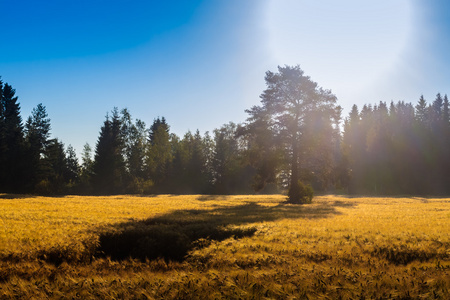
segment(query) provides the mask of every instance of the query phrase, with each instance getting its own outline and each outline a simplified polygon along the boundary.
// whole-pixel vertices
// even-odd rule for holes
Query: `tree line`
[[[438,93],[432,103],[428,104],[422,95],[416,105],[402,101],[395,103],[391,102],[389,106],[383,101],[374,106],[364,105],[360,112],[355,104],[345,122],[342,145],[342,149],[349,181],[346,185],[351,193],[391,194],[446,195],[450,194],[450,140],[449,101],[447,95],[443,97]]]
[[[369,194],[448,194],[450,174],[450,131],[448,98],[439,94],[429,105],[422,96],[416,105],[402,102],[386,104],[364,105],[360,111],[355,104],[347,118],[343,119],[335,96],[310,79],[299,66],[283,66],[276,72],[266,71],[266,88],[261,95],[261,104],[247,110],[248,118],[243,124],[228,123],[210,133],[188,132],[181,137],[170,132],[170,127],[165,117],[157,117],[149,127],[140,119],[133,119],[128,109],[115,108],[104,118],[94,150],[88,143],[84,147],[80,160],[76,157],[75,150],[50,136],[51,124],[44,105],[38,103],[24,124],[20,114],[20,107],[14,88],[0,80],[0,188],[1,192],[52,194],[114,194],[125,193],[154,194],[159,193],[220,194],[275,193],[287,191],[292,202],[310,202],[313,189],[320,192],[335,192]]]

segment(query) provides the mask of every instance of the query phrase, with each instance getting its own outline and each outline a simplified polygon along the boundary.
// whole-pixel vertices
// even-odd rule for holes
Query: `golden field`
[[[124,196],[96,197],[69,196],[63,197],[32,197],[0,194],[0,299],[285,299],[450,299],[450,198],[399,198],[318,196],[308,205],[285,204],[285,196],[278,195],[238,196],[178,196],[164,195],[152,197]]]

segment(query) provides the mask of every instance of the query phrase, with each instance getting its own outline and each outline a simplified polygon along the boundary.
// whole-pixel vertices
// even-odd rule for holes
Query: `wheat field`
[[[0,194],[0,299],[299,299],[450,299],[450,198],[402,198],[317,196],[311,204],[301,205],[286,204],[283,195],[221,196],[188,195],[184,196],[161,195],[152,197],[124,196],[94,197],[71,196],[61,197],[34,197]]]

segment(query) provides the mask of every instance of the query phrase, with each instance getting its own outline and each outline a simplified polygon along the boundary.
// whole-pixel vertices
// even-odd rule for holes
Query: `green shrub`
[[[152,193],[154,184],[152,180],[145,180],[137,177],[133,177],[130,181],[127,187],[127,193],[132,194],[148,194]]]
[[[311,203],[313,198],[314,192],[311,186],[303,184],[300,180],[298,182],[290,187],[288,193],[288,202],[298,204],[302,204]]]
[[[40,195],[50,195],[54,193],[53,187],[50,181],[46,179],[42,180],[38,183],[35,186],[35,193],[39,194]]]

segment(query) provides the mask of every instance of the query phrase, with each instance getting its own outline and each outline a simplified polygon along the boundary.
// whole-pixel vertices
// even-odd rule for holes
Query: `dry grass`
[[[178,196],[134,197],[130,196],[98,197],[31,198],[0,194],[0,299],[51,299],[68,298],[91,299],[215,299],[321,299],[450,299],[450,199],[398,198],[353,198],[333,196],[316,197],[313,203],[304,206],[285,204],[283,196]]]

